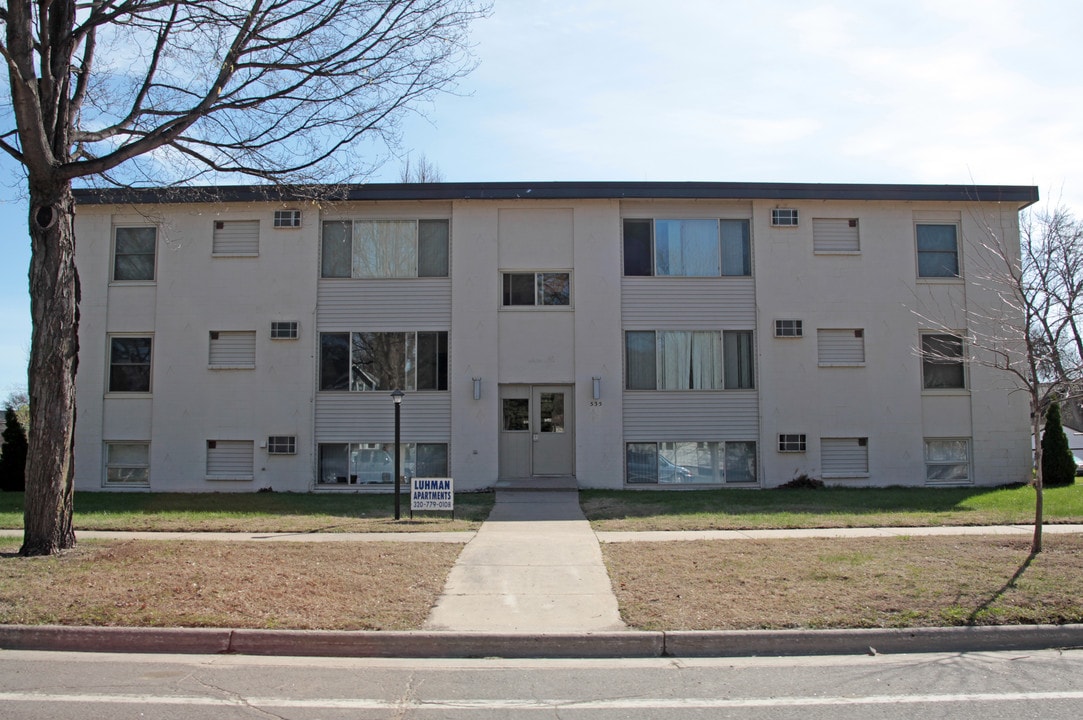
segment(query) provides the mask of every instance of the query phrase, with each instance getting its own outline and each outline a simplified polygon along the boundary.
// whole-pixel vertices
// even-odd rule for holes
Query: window
[[[918,268],[918,278],[952,278],[960,276],[959,269],[957,238],[957,226],[953,224],[916,224]]]
[[[864,334],[862,329],[817,329],[818,362],[819,366],[860,366],[865,364]]]
[[[964,364],[964,354],[962,336],[949,334],[921,334],[921,342],[923,389],[966,389],[966,376]]]
[[[256,331],[212,331],[209,335],[209,366],[213,368],[238,368],[249,369],[255,367],[256,342]]]
[[[144,487],[149,486],[149,442],[106,442],[105,447],[105,469],[104,486],[110,486]]]
[[[212,239],[212,254],[217,255],[248,256],[257,256],[259,252],[259,220],[229,220],[227,221],[215,221]]]
[[[267,442],[267,448],[268,454],[275,455],[291,455],[296,454],[296,436],[269,436]]]
[[[627,331],[626,336],[626,388],[630,390],[694,390],[747,389],[753,387],[752,331]]]
[[[754,442],[666,442],[656,443],[646,442],[628,443],[626,447],[626,482],[630,484],[695,484],[752,483],[756,481],[756,451]]]
[[[744,220],[689,219],[683,220],[669,220],[625,219],[624,224],[624,275],[629,276],[751,276],[751,247],[749,221]]]
[[[152,339],[148,337],[115,337],[110,337],[110,355],[109,392],[151,392],[151,357]]]
[[[802,453],[806,452],[806,434],[778,434],[778,451],[784,453]]]
[[[811,221],[813,225],[813,249],[815,253],[856,253],[860,251],[859,225],[857,219],[815,218]]]
[[[868,443],[867,438],[821,438],[821,469],[824,477],[850,478],[861,477],[867,477],[869,473],[868,450]]]
[[[796,319],[775,319],[775,337],[786,338],[799,338],[803,336],[803,321]]]
[[[383,278],[448,277],[448,265],[449,222],[445,220],[361,220],[355,221],[325,221],[322,226],[321,278]]]
[[[294,340],[298,338],[298,323],[295,321],[271,321],[271,327],[270,336],[272,340]]]
[[[206,478],[213,480],[253,480],[254,458],[254,443],[250,440],[208,440],[206,453]]]
[[[968,484],[970,480],[969,441],[965,439],[925,439],[924,444],[924,454],[927,482],[931,484]]]
[[[148,227],[116,227],[115,232],[113,273],[113,281],[122,282],[155,281],[156,234],[157,228],[149,225]]]
[[[503,273],[502,294],[502,305],[507,306],[568,306],[570,302],[570,277],[568,273],[539,272],[535,273]]]
[[[320,390],[366,391],[402,389],[407,390],[447,390],[448,372],[448,332],[355,332],[351,333],[321,333],[320,338]]]
[[[275,210],[273,218],[273,226],[276,228],[297,228],[301,227],[302,212],[299,210]]]
[[[798,226],[798,210],[790,208],[775,208],[771,210],[771,225],[777,227],[794,227]]]
[[[322,484],[354,485],[389,484],[394,482],[394,443],[321,443],[318,448],[319,462],[318,482]],[[401,470],[405,477],[448,477],[448,445],[443,443],[399,443],[402,451]]]

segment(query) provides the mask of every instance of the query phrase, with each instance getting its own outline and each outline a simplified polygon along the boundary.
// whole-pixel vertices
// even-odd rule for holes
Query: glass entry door
[[[532,475],[574,475],[574,457],[573,388],[569,386],[533,386],[531,396],[533,428]]]
[[[573,386],[548,386],[506,385],[501,387],[500,472],[503,478],[526,477],[540,475],[574,475],[574,403]]]

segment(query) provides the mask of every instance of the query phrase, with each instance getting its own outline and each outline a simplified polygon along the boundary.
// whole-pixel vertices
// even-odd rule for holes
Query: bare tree
[[[965,238],[972,251],[969,281],[980,292],[968,292],[965,341],[967,361],[1002,371],[1010,380],[1013,390],[1024,392],[1028,400],[1035,467],[1033,486],[1036,492],[1034,530],[1031,552],[1036,554],[1042,551],[1043,491],[1041,434],[1046,412],[1053,401],[1078,399],[1083,376],[1076,314],[1083,296],[1083,248],[1080,233],[1069,230],[1074,224],[1068,211],[1059,208],[1025,214],[1021,221],[1019,245],[1014,243],[1015,230],[1006,224],[1007,213],[997,212],[974,218],[984,230],[979,237]],[[925,344],[918,352],[933,362],[959,363],[960,354]],[[940,332],[955,333],[951,325],[925,312],[918,313],[925,325]]]
[[[412,161],[408,154],[400,171],[400,183],[437,183],[443,181],[443,175],[435,163],[430,161],[424,154],[419,154],[416,161]]]
[[[433,96],[473,68],[466,39],[469,24],[489,10],[483,0],[10,0],[0,11],[4,31],[0,51],[9,75],[8,97],[0,101],[0,148],[21,164],[27,177],[31,246],[30,290],[33,331],[29,366],[30,444],[22,555],[50,554],[73,545],[72,501],[75,382],[78,358],[79,281],[74,259],[72,181],[83,178],[114,184],[176,184],[199,178],[210,181],[238,174],[276,182],[325,183],[362,177],[373,165],[361,159],[396,139],[398,118],[418,100]]]

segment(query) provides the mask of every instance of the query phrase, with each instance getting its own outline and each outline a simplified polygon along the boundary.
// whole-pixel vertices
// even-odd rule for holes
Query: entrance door
[[[533,386],[531,396],[533,429],[532,475],[572,475],[574,471],[574,417],[573,386]]]
[[[574,403],[573,386],[547,386],[501,385],[500,476],[506,478],[525,477],[543,475],[574,475]]]

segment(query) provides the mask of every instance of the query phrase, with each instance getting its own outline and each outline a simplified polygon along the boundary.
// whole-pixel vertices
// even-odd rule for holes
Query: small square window
[[[771,225],[777,227],[794,227],[798,226],[798,210],[791,208],[774,208],[771,212]]]
[[[803,337],[803,321],[798,319],[775,319],[775,337],[798,338]]]
[[[298,339],[298,323],[295,321],[272,321],[271,326],[271,339],[282,340],[293,340]]]
[[[790,453],[802,453],[806,452],[806,434],[779,434],[778,439],[778,448],[779,452]]]
[[[292,455],[296,454],[296,436],[268,436],[267,447],[268,454],[275,455]]]
[[[297,228],[301,227],[301,222],[302,214],[300,210],[276,210],[274,213],[273,226],[276,228]]]
[[[105,471],[104,486],[138,486],[145,487],[149,485],[149,442],[105,442]]]

